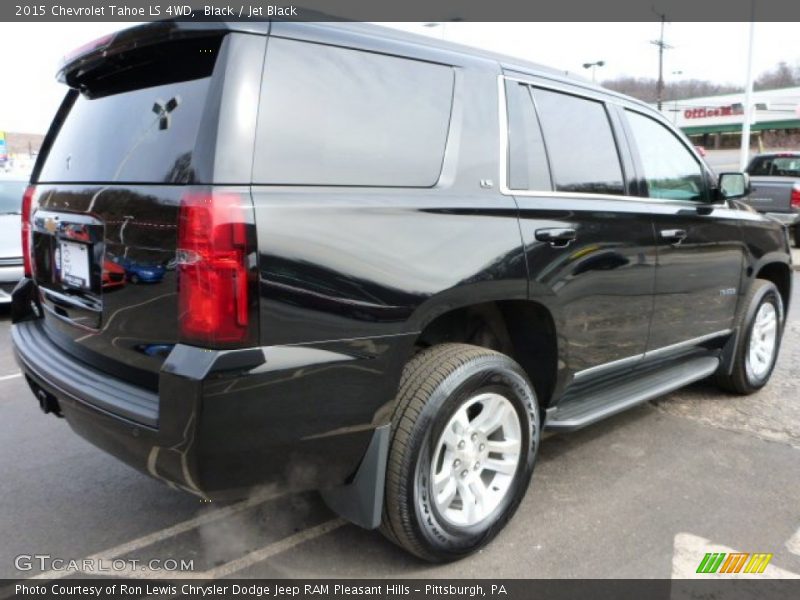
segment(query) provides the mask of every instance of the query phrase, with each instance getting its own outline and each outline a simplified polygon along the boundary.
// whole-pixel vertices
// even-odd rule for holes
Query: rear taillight
[[[33,209],[35,190],[35,186],[28,186],[25,191],[22,199],[21,216],[22,250],[23,254],[24,272],[25,277],[32,277],[33,272],[32,241],[32,224],[31,220]]]
[[[252,234],[252,206],[248,196],[223,192],[190,192],[181,199],[178,230],[178,265],[179,317],[182,340],[188,343],[206,346],[229,346],[252,340],[254,329],[251,315],[250,298],[249,258],[256,251],[250,241]]]
[[[791,207],[796,209],[800,209],[800,184],[794,184],[791,195],[790,202]]]

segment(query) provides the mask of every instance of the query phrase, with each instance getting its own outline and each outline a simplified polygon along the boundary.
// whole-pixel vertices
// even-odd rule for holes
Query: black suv
[[[685,138],[649,106],[537,65],[366,25],[291,23],[159,23],[140,26],[97,41],[68,59],[59,77],[70,87],[46,139],[24,200],[23,230],[26,277],[14,291],[12,336],[16,357],[43,410],[64,416],[74,431],[140,470],[202,497],[231,499],[276,482],[294,490],[319,488],[332,509],[361,526],[381,529],[391,540],[427,560],[452,560],[482,547],[508,522],[528,487],[542,430],[571,431],[710,375],[725,389],[746,395],[765,385],[774,366],[790,295],[790,257],[785,229],[736,200],[748,191],[744,174],[713,176]]]

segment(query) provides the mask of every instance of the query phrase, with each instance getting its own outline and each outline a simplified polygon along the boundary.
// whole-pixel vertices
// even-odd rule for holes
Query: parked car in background
[[[795,246],[800,247],[800,152],[780,152],[761,154],[754,157],[747,168],[751,184],[751,194],[746,200],[753,208],[778,220],[789,228]]]
[[[69,88],[47,138],[23,206],[27,253],[34,264],[14,293],[11,332],[15,355],[42,410],[64,416],[77,433],[142,471],[204,498],[231,499],[274,485],[290,490],[317,489],[335,511],[360,526],[380,529],[393,542],[428,561],[453,561],[483,547],[508,523],[529,487],[542,431],[570,432],[706,377],[741,395],[766,386],[778,355],[792,283],[789,250],[783,226],[737,201],[749,192],[745,173],[713,174],[684,135],[651,106],[542,66],[365,24],[209,21],[141,25],[85,46],[64,67],[60,78]],[[100,261],[122,246],[127,277],[143,280],[145,269],[158,281],[102,293]],[[628,502],[659,502],[635,490]],[[54,252],[61,252],[61,271],[52,269]],[[680,468],[665,476],[686,477]]]
[[[166,271],[166,267],[162,264],[144,263],[137,261],[127,257],[120,257],[113,260],[124,269],[125,275],[127,280],[134,284],[143,283],[157,283],[162,280]]]
[[[126,278],[126,272],[123,267],[112,260],[107,258],[103,261],[102,278],[102,287],[104,290],[124,286]]]
[[[23,256],[21,238],[20,220],[22,200],[27,181],[19,178],[6,175],[0,175],[0,304],[7,304],[11,302],[11,292],[17,283],[23,276]]]

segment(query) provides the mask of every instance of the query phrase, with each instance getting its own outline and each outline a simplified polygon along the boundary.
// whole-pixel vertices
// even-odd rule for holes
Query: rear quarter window
[[[453,91],[454,74],[451,67],[414,60],[324,45],[274,38],[269,41],[261,94],[253,183],[295,185],[340,185],[428,187],[436,183],[440,175],[449,125]]]

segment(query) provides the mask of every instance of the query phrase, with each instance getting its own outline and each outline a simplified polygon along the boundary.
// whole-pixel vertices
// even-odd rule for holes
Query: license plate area
[[[88,244],[70,241],[58,240],[55,250],[56,258],[56,270],[63,285],[67,288],[83,291],[91,291],[91,268],[92,264],[91,255],[91,248]]]
[[[86,328],[97,329],[101,326],[102,304],[102,266],[104,247],[104,224],[92,215],[52,211],[40,209],[33,215],[33,253],[35,277],[40,288],[43,307],[60,318]]]

